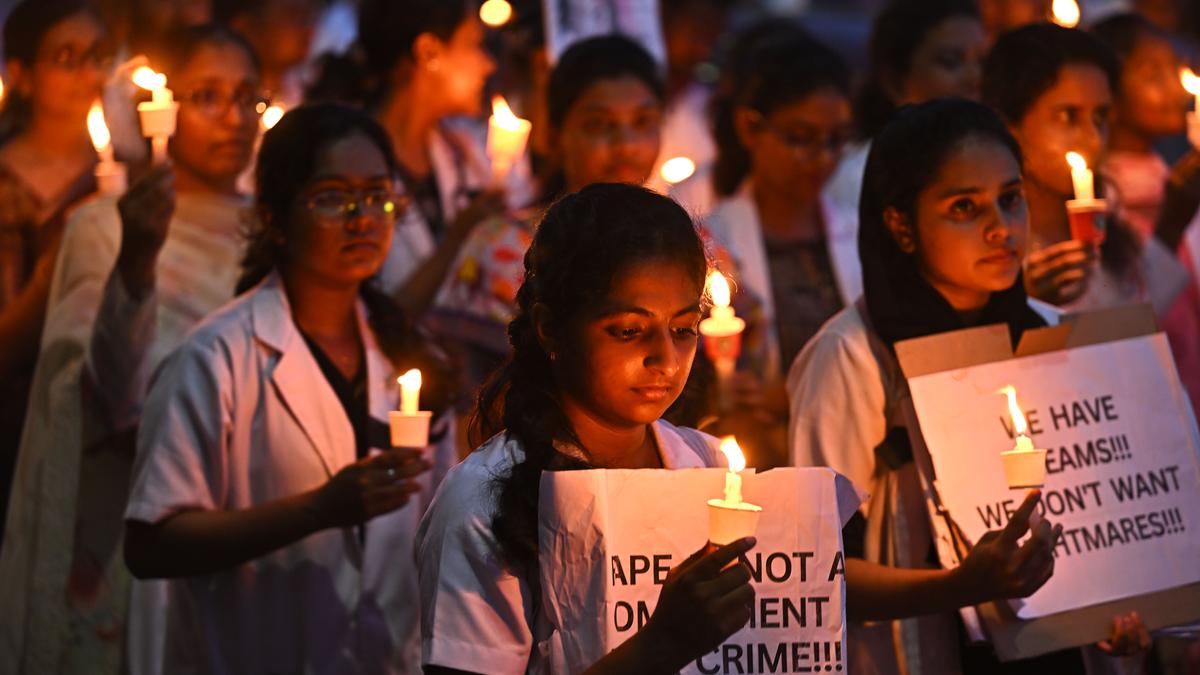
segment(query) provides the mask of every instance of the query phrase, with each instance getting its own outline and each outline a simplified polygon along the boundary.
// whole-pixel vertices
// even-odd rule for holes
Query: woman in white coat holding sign
[[[126,561],[135,576],[172,578],[164,672],[419,672],[413,537],[442,461],[453,448],[446,438],[431,455],[420,449],[391,449],[384,419],[397,405],[396,372],[421,367],[427,383],[446,389],[448,376],[395,306],[370,284],[388,250],[393,224],[404,208],[387,134],[365,114],[338,105],[295,108],[264,136],[257,169],[259,227],[252,237],[241,284],[255,287],[204,321],[156,374],[143,417],[126,519]],[[427,385],[424,408],[438,408],[446,395]]]

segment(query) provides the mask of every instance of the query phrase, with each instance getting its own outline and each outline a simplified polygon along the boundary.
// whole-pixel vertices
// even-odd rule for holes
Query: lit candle
[[[1015,444],[1012,449],[1001,453],[1006,477],[1011,488],[1039,487],[1044,484],[1046,472],[1045,459],[1048,451],[1041,449],[1036,449],[1029,435],[1027,421],[1017,401],[1015,387],[1007,386],[996,392],[1006,396],[1009,415],[1012,421],[1012,431]]]
[[[513,9],[510,3],[505,0],[486,0],[480,7],[480,18],[482,22],[491,27],[495,28],[503,25],[509,21],[513,14]]]
[[[676,184],[690,177],[695,171],[696,167],[694,162],[690,158],[682,156],[677,156],[669,159],[663,163],[660,169],[660,175],[665,182],[669,184]]]
[[[86,121],[89,134],[94,147],[100,159],[94,170],[98,191],[102,194],[116,194],[123,193],[127,187],[125,167],[114,160],[114,154],[109,130],[106,124],[101,104],[97,100],[89,110]]]
[[[401,389],[401,402],[400,411],[402,414],[413,415],[419,413],[419,395],[422,384],[422,377],[421,372],[417,369],[411,369],[398,378]]]
[[[1075,0],[1053,0],[1052,4],[1051,15],[1052,21],[1060,26],[1068,28],[1073,28],[1077,26],[1081,19],[1081,11],[1079,6]]]
[[[1078,152],[1068,152],[1065,157],[1071,168],[1071,173],[1074,189],[1075,201],[1090,201],[1094,199],[1094,181],[1093,172],[1088,168],[1086,160]]]
[[[721,272],[714,270],[708,275],[707,282],[708,291],[713,304],[709,318],[704,319],[699,326],[702,334],[709,337],[728,337],[739,334],[745,329],[745,321],[736,317],[734,309],[730,306],[731,300],[731,292],[727,279]]]
[[[280,106],[276,105],[271,105],[264,108],[260,119],[263,130],[269,130],[280,120],[286,111]]]
[[[1184,67],[1181,71],[1180,75],[1183,88],[1195,97],[1194,110],[1194,114],[1200,114],[1200,76],[1197,76],[1190,68]]]
[[[178,103],[174,101],[172,91],[166,87],[166,76],[146,66],[142,66],[133,71],[131,78],[136,85],[152,93],[152,101],[137,104],[144,137],[151,138],[153,162],[157,164],[165,160],[168,140],[175,130]]]
[[[502,96],[495,96],[492,101],[493,113],[489,120],[489,131],[487,139],[487,153],[492,165],[493,177],[501,183],[511,168],[523,154],[531,129],[531,122],[515,116],[505,100]]]
[[[743,503],[742,492],[742,477],[739,473],[746,468],[745,458],[734,436],[726,436],[721,439],[720,450],[726,456],[728,463],[728,470],[726,474],[724,493],[724,502],[726,506],[735,506]]]
[[[721,441],[719,448],[726,457],[729,469],[725,473],[724,497],[720,499],[709,499],[707,503],[709,508],[709,541],[715,545],[724,545],[742,537],[754,535],[762,507],[743,501],[741,472],[747,467],[744,456],[734,436],[725,436]]]

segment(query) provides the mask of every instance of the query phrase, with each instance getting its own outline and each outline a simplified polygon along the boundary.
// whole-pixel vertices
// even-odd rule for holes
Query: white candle
[[[400,413],[412,415],[419,413],[419,395],[422,384],[422,377],[421,372],[417,369],[412,369],[397,378],[401,388],[401,400]]]
[[[167,142],[175,130],[177,104],[173,98],[173,93],[166,85],[166,76],[146,66],[138,67],[130,76],[136,85],[152,92],[152,101],[137,104],[143,135],[151,139],[154,163],[160,163],[166,159]]]
[[[729,466],[726,475],[723,503],[727,506],[736,506],[743,503],[742,492],[742,477],[739,473],[746,468],[745,458],[734,436],[726,436],[721,439],[720,449],[727,459]]]
[[[493,113],[489,120],[489,130],[487,140],[487,153],[492,165],[493,176],[499,182],[503,180],[511,168],[523,154],[531,129],[531,122],[515,116],[505,100],[502,96],[495,96],[492,101]]]
[[[707,278],[708,291],[713,304],[709,317],[701,322],[700,330],[703,335],[710,337],[727,337],[741,333],[745,327],[745,321],[736,317],[735,312],[731,305],[731,291],[727,280],[721,272],[714,270]]]
[[[1093,173],[1088,167],[1085,159],[1077,152],[1068,152],[1065,157],[1071,168],[1071,173],[1074,190],[1075,199],[1079,201],[1090,201],[1094,199],[1094,180]]]

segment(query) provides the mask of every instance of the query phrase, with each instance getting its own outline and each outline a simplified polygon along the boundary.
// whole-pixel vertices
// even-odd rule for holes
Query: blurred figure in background
[[[215,0],[214,5],[214,19],[236,31],[252,45],[260,61],[262,70],[262,86],[270,95],[273,104],[289,109],[302,103],[304,88],[310,75],[304,67],[307,62],[320,9],[324,3],[320,0]]]

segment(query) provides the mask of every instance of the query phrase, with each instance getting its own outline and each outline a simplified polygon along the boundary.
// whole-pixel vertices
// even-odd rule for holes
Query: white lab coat
[[[433,172],[436,177],[443,216],[448,224],[469,203],[472,196],[492,185],[491,165],[486,153],[486,126],[473,119],[444,120],[430,139],[429,153]],[[379,274],[382,290],[394,296],[418,267],[431,256],[437,244],[430,226],[414,206],[397,224],[388,256]],[[527,156],[513,166],[504,184],[509,206],[524,206],[532,197],[534,188]]]
[[[156,374],[143,416],[126,519],[155,523],[186,509],[243,509],[317,488],[356,459],[354,433],[342,406],[294,324],[280,277],[276,275],[204,320]],[[449,432],[432,453],[435,470],[421,475],[423,490],[404,507],[366,523],[364,547],[355,528],[325,530],[245,564],[216,574],[170,581],[165,673],[367,672],[418,673],[420,648],[413,544],[417,526],[436,481],[453,460],[453,440]],[[383,421],[398,399],[393,368],[374,340],[361,302],[357,312],[364,344],[370,416]]]
[[[768,373],[784,372],[788,364],[781,364],[779,350],[770,273],[761,223],[752,195],[750,182],[746,181],[736,194],[719,202],[703,222],[713,237],[728,249],[738,266],[738,278],[734,281],[745,286],[761,302],[767,331],[768,357]],[[843,303],[850,306],[862,292],[862,276],[857,245],[857,218],[851,223],[829,198],[822,196],[821,203],[828,252]]]

